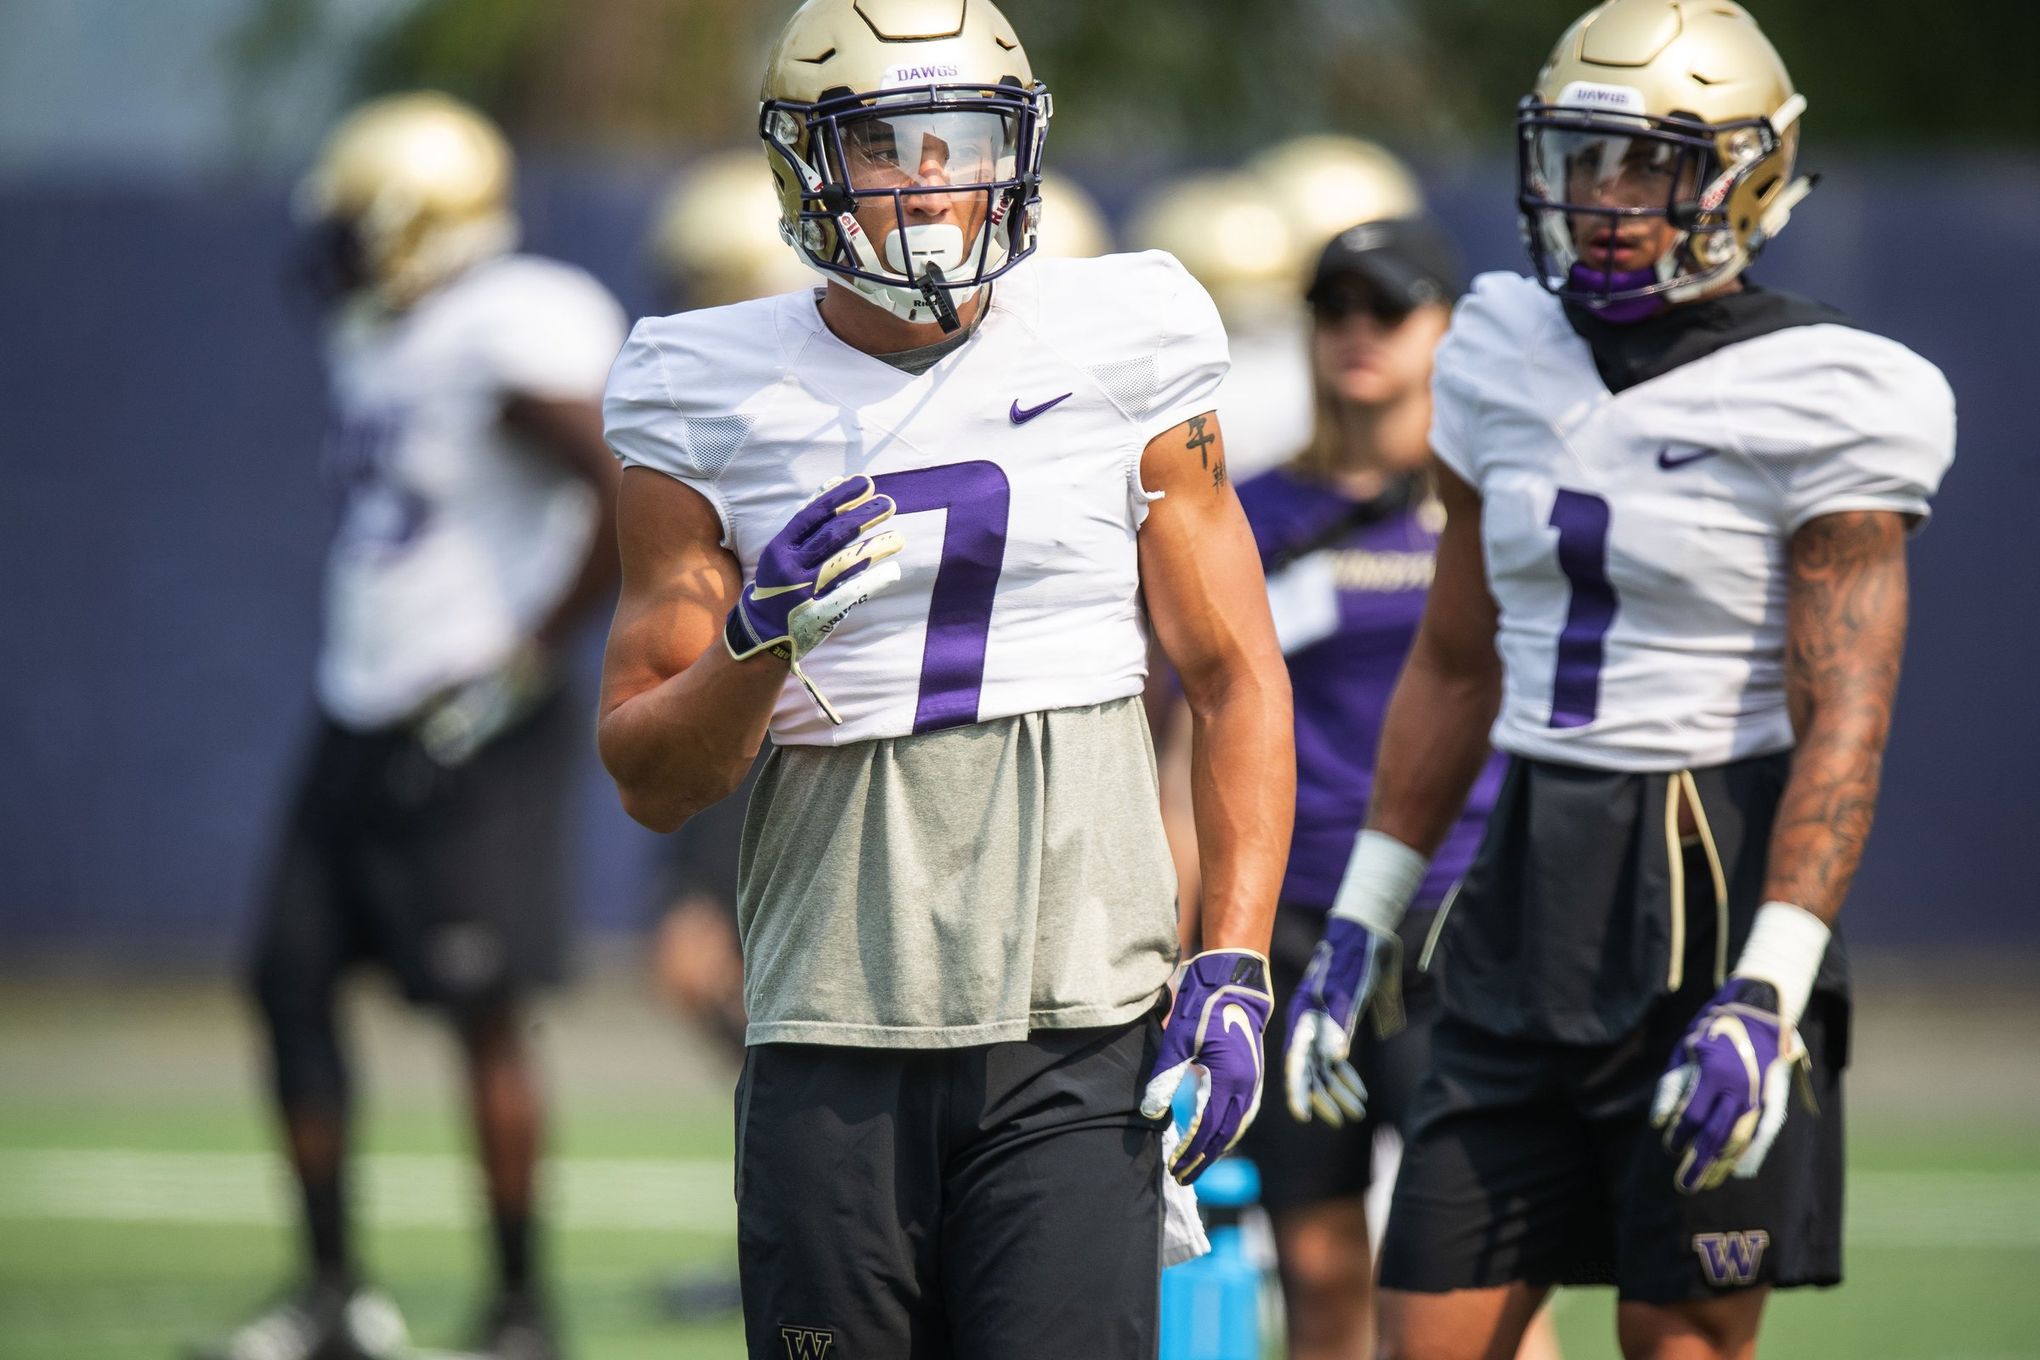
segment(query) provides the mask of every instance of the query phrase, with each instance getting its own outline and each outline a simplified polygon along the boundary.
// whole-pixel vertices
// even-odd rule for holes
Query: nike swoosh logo
[[[1657,464],[1661,469],[1669,471],[1715,456],[1720,450],[1715,449],[1702,449],[1675,458],[1668,447],[1660,450],[1657,455]]]
[[[1222,1029],[1227,1030],[1237,1030],[1246,1038],[1250,1040],[1254,1038],[1250,1020],[1243,1007],[1229,1002],[1222,1010]]]
[[[1023,409],[1015,398],[1009,410],[1009,419],[1014,426],[1023,424],[1046,412],[1072,396],[1074,392],[1067,392],[1036,407]]]

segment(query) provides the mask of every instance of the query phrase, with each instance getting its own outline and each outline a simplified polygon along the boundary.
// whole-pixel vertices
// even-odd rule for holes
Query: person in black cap
[[[1257,541],[1294,696],[1298,785],[1294,834],[1269,955],[1278,1005],[1286,1008],[1319,938],[1371,791],[1373,758],[1387,702],[1423,610],[1443,513],[1430,493],[1430,360],[1463,287],[1457,253],[1441,230],[1426,218],[1364,221],[1333,237],[1322,250],[1306,291],[1314,420],[1309,442],[1285,463],[1241,483],[1239,493]],[[1366,1203],[1378,1130],[1398,1127],[1428,1059],[1429,984],[1418,967],[1432,918],[1471,858],[1497,786],[1498,770],[1487,772],[1436,858],[1405,930],[1404,989],[1411,1023],[1388,1040],[1366,1035],[1355,1058],[1370,1093],[1366,1117],[1334,1127],[1270,1112],[1249,1131],[1239,1148],[1261,1168],[1264,1204],[1273,1222],[1287,1308],[1290,1354],[1298,1360],[1363,1360],[1374,1353],[1373,1270]],[[1284,1035],[1271,1031],[1266,1046],[1269,1071],[1280,1071]],[[1187,723],[1171,723],[1172,741],[1187,741]],[[1172,832],[1189,827],[1187,816],[1170,816]],[[1178,846],[1179,868],[1197,860]],[[1186,912],[1196,888],[1184,883]]]

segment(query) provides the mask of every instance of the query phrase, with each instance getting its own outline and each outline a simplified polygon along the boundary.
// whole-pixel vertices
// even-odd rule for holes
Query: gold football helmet
[[[778,189],[782,232],[810,263],[879,306],[910,321],[958,326],[957,305],[1035,249],[1039,212],[1040,157],[1052,107],[1010,25],[989,0],[808,0],[787,23],[770,55],[762,92],[760,126]]]
[[[1793,175],[1805,98],[1796,93],[1782,61],[1746,10],[1728,0],[1609,0],[1577,20],[1559,40],[1518,111],[1519,211],[1536,272],[1548,289],[1618,320],[1697,296],[1737,276],[1783,227],[1814,181]]]
[[[506,251],[516,243],[517,225],[509,204],[514,164],[508,143],[492,122],[464,103],[438,92],[424,92],[383,97],[354,110],[332,131],[314,167],[301,182],[294,202],[300,219],[327,235],[327,275],[342,292],[367,286],[386,307],[405,308],[430,289],[479,260]]]
[[[666,288],[688,307],[716,306],[797,290],[814,277],[798,255],[790,251],[779,232],[779,204],[770,183],[758,176],[754,151],[731,151],[712,154],[693,165],[670,190],[660,206],[648,245],[652,263]]]
[[[1317,134],[1294,138],[1269,148],[1249,160],[1245,168],[1265,185],[1270,202],[1291,226],[1301,254],[1310,257],[1336,234],[1363,222],[1419,215],[1425,207],[1421,192],[1411,172],[1391,153],[1374,143],[1335,134]]]
[[[1304,260],[1296,235],[1259,180],[1238,172],[1215,172],[1174,180],[1137,212],[1128,235],[1137,248],[1164,250],[1174,255],[1209,292],[1228,324],[1252,326],[1295,311]]]

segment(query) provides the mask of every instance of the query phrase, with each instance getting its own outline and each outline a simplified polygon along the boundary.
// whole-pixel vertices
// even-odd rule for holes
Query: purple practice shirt
[[[1323,545],[1270,575],[1270,598],[1283,644],[1294,696],[1297,793],[1293,841],[1280,899],[1286,905],[1327,910],[1332,903],[1371,795],[1374,761],[1388,701],[1418,627],[1434,560],[1439,510],[1420,502],[1368,524],[1355,521],[1355,503],[1335,490],[1279,467],[1239,484],[1239,493],[1266,568],[1314,541]],[[1412,910],[1435,909],[1469,865],[1499,786],[1502,762],[1497,756],[1484,768],[1461,815],[1434,856]],[[1325,543],[1325,532],[1344,519],[1349,525]]]

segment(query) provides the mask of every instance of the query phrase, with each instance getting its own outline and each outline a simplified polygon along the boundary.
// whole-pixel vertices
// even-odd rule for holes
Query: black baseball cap
[[[1337,298],[1342,280],[1357,279],[1370,286],[1380,301],[1405,312],[1430,303],[1450,304],[1465,292],[1463,272],[1456,249],[1440,227],[1428,218],[1413,217],[1368,221],[1349,228],[1333,237],[1321,252],[1304,299],[1315,307]]]

